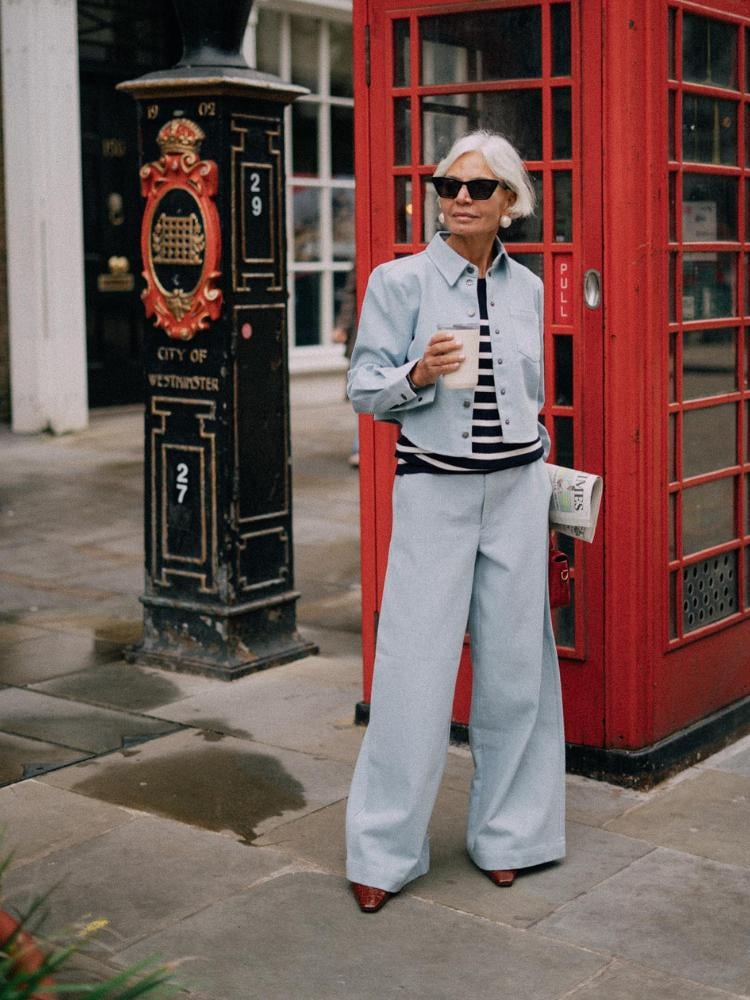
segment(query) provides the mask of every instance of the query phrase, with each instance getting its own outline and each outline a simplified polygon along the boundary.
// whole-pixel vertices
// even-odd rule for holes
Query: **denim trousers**
[[[564,857],[564,737],[558,664],[549,607],[547,580],[550,481],[543,461],[487,474],[411,474],[395,478],[393,498],[393,526],[378,632],[369,724],[356,765],[347,808],[347,878],[393,892],[429,869],[428,826],[445,765],[456,676],[467,622],[471,643],[473,685],[469,734],[475,770],[470,793],[466,843],[469,856],[480,869],[524,868]]]

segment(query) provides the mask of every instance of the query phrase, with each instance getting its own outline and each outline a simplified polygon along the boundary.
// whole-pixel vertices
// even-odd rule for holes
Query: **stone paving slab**
[[[29,612],[18,617],[19,622],[48,632],[59,633],[70,633],[87,636],[93,639],[113,642],[125,645],[139,641],[143,633],[143,607],[135,597],[120,595],[111,595],[62,612],[56,608]]]
[[[153,711],[163,719],[165,715],[158,709],[189,697],[198,692],[214,688],[216,681],[195,675],[168,672],[138,666],[121,660],[113,662],[68,674],[47,682],[31,685],[31,689],[87,703],[129,711],[147,713]]]
[[[11,868],[34,861],[50,853],[64,849],[98,836],[132,820],[136,815],[131,811],[77,795],[36,780],[27,780],[0,790],[0,827],[4,827],[3,853],[10,851],[13,855]]]
[[[583,824],[569,823],[567,827],[567,855],[564,864],[553,863],[529,869],[518,878],[511,891],[498,889],[470,862],[465,847],[468,798],[444,785],[438,798],[430,826],[431,860],[430,872],[410,885],[407,891],[423,898],[518,927],[528,927],[654,849],[648,843],[612,834]]]
[[[0,732],[0,787],[84,760],[91,756],[88,752],[68,748],[38,740],[33,740],[11,734]]]
[[[685,979],[666,975],[657,971],[614,960],[610,965],[589,982],[574,990],[565,998],[571,1000],[747,1000],[738,994],[715,989],[700,983],[691,982]]]
[[[750,735],[708,759],[698,766],[702,769],[716,770],[742,774],[750,777]]]
[[[577,775],[568,775],[566,785],[566,811],[568,819],[593,826],[601,827],[647,799],[646,793],[636,791]]]
[[[11,644],[0,646],[0,682],[11,685],[27,686],[70,673],[116,660],[120,657],[122,646],[116,643],[75,634],[42,632],[39,636]]]
[[[608,823],[607,830],[646,839],[656,844],[719,861],[750,867],[750,775],[712,770],[704,770],[646,801],[623,816]]]
[[[46,776],[43,780],[60,788],[215,831],[231,831],[247,844],[281,823],[312,812],[346,796],[352,768],[348,764],[211,733],[186,730],[121,753],[113,753]]]
[[[44,637],[47,634],[41,629],[19,624],[4,623],[0,619],[0,649],[8,645],[12,645],[24,640],[34,638]]]
[[[18,867],[5,878],[4,901],[23,912],[33,899],[53,889],[46,906],[50,914],[45,924],[48,932],[59,931],[81,921],[107,919],[107,934],[97,936],[101,946],[114,952],[179,920],[215,901],[230,896],[287,865],[286,855],[244,847],[230,839],[156,817],[139,817],[100,836],[51,854],[36,863]]]
[[[750,950],[748,946],[748,900],[750,896],[750,870],[707,860],[659,847],[536,925],[528,934],[540,933],[642,964],[665,973],[741,994],[750,992]]]
[[[360,914],[343,880],[322,874],[297,873],[278,877],[202,911],[122,952],[117,959],[124,964],[156,952],[170,959],[191,954],[198,957],[178,970],[180,980],[222,1000],[375,1000],[407,997],[411,1000],[453,1000],[457,997],[515,1000],[554,1000],[591,976],[606,963],[600,956],[556,942],[530,938],[510,929],[405,896],[395,898],[377,916]]]
[[[7,687],[0,691],[0,716],[3,731],[94,753],[104,753],[144,739],[150,739],[180,729],[175,723],[83,704],[20,688]]]
[[[361,677],[351,662],[328,662],[320,657],[311,657],[276,669],[250,675],[228,684],[215,685],[192,696],[159,709],[159,716],[196,728],[210,729],[271,746],[307,752],[345,761],[354,761],[361,743],[362,731],[353,725],[354,708],[361,689]]]

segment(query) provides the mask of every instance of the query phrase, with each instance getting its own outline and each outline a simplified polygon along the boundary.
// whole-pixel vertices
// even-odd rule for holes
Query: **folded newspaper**
[[[591,542],[595,533],[601,501],[603,482],[599,476],[546,463],[552,484],[549,518],[550,528],[560,533]]]

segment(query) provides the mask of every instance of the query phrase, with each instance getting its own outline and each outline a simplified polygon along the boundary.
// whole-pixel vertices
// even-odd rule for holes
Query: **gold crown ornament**
[[[168,154],[194,154],[197,158],[202,143],[205,138],[205,133],[195,122],[186,118],[176,118],[163,125],[157,136],[157,142],[163,155]]]

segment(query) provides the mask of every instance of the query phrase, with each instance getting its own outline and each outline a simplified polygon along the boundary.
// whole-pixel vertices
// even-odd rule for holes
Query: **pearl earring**
[[[500,219],[500,227],[506,229],[510,226],[512,221],[511,217],[506,214],[503,214]]]
[[[438,213],[438,222],[442,225],[445,221],[445,217],[443,212]]]

